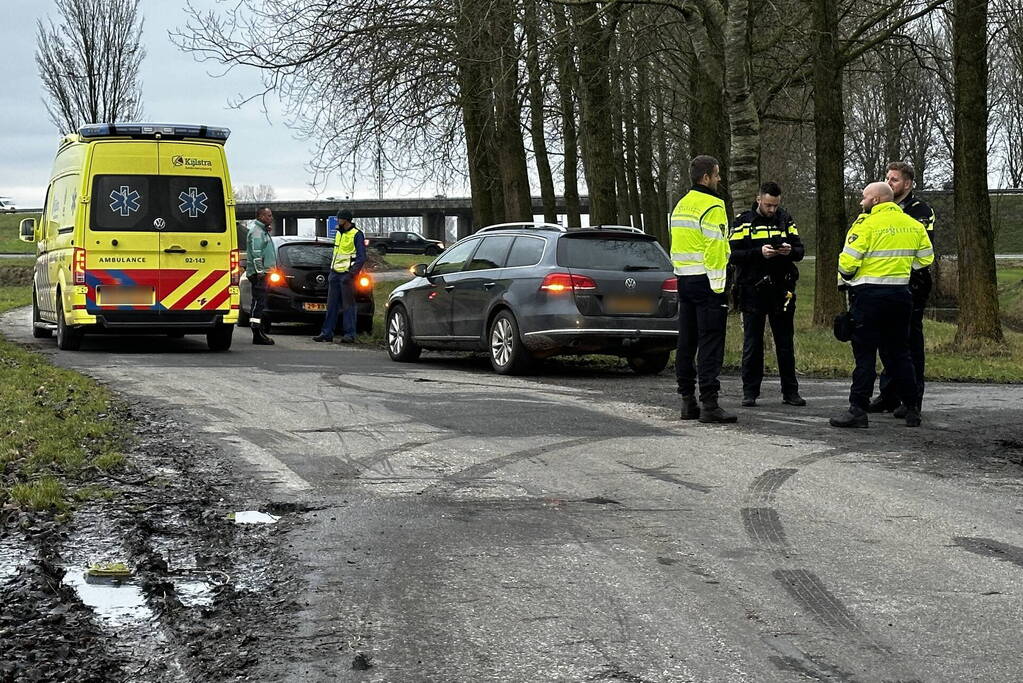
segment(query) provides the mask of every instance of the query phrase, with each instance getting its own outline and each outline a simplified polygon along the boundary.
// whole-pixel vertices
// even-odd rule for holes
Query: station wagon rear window
[[[124,175],[97,175],[93,181],[91,201],[91,229],[98,231],[181,232],[221,233],[226,230],[225,208],[222,184],[220,178],[186,176]]]
[[[655,270],[662,271],[671,271],[672,267],[667,255],[655,240],[649,239],[592,234],[564,236],[558,241],[557,261],[560,266],[571,268],[584,269],[629,271]]]

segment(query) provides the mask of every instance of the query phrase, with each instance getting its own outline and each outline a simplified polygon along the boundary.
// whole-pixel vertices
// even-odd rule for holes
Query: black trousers
[[[250,319],[262,321],[261,320],[266,303],[267,294],[266,277],[255,272],[254,274],[248,276],[251,286],[251,296]]]
[[[925,281],[913,294],[913,307],[909,322],[909,348],[914,368],[916,384],[916,405],[922,403],[925,387],[924,377],[925,373],[925,351],[923,325],[923,318],[931,287],[930,275],[927,271]],[[879,390],[879,397],[884,403],[893,408],[897,406],[899,400],[892,384],[891,379],[887,372],[883,372],[880,377]]]
[[[788,396],[798,393],[794,353],[794,328],[795,298],[793,298],[784,311],[765,312],[754,307],[743,311],[743,348],[741,373],[743,385],[743,396],[754,398],[759,397],[764,373],[764,334],[766,325],[769,321],[775,346],[781,384],[782,396]]]
[[[915,406],[917,389],[914,369],[909,349],[909,320],[914,304],[908,287],[869,285],[861,285],[852,289],[850,308],[854,323],[852,346],[855,362],[850,393],[850,404],[866,411],[874,386],[878,354],[889,377],[895,396],[909,406]]]
[[[716,397],[720,389],[719,375],[723,361],[728,310],[728,299],[725,293],[718,294],[713,292],[705,275],[678,276],[679,316],[679,331],[676,361],[676,371],[679,393],[685,396],[694,396],[698,380],[700,401]]]

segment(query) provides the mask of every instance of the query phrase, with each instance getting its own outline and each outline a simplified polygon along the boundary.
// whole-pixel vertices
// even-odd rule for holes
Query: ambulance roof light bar
[[[79,128],[78,132],[81,137],[89,139],[112,137],[150,138],[154,139],[167,138],[199,138],[224,143],[228,139],[230,132],[229,128],[184,124],[132,123],[101,123],[85,125]]]

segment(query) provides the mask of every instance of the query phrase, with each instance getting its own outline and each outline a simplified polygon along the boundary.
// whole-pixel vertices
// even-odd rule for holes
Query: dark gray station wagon
[[[414,279],[396,288],[388,300],[386,322],[388,352],[395,362],[417,361],[423,349],[488,351],[493,368],[502,375],[527,372],[535,360],[561,354],[609,354],[625,357],[634,371],[646,375],[662,371],[677,343],[678,310],[677,281],[668,256],[655,239],[633,228],[616,226],[570,229],[548,224],[505,224],[487,227],[451,246],[430,264],[413,266]]]

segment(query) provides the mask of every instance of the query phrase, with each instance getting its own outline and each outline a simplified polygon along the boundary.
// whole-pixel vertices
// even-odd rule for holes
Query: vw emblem
[[[315,282],[318,284],[322,285],[326,280],[325,276],[321,274],[319,274],[315,276]]]
[[[630,277],[625,280],[625,284],[626,288],[632,290],[637,287],[637,281],[633,278]]]
[[[158,216],[153,223],[153,227],[157,230],[162,230],[166,227],[166,223],[164,219]]]

